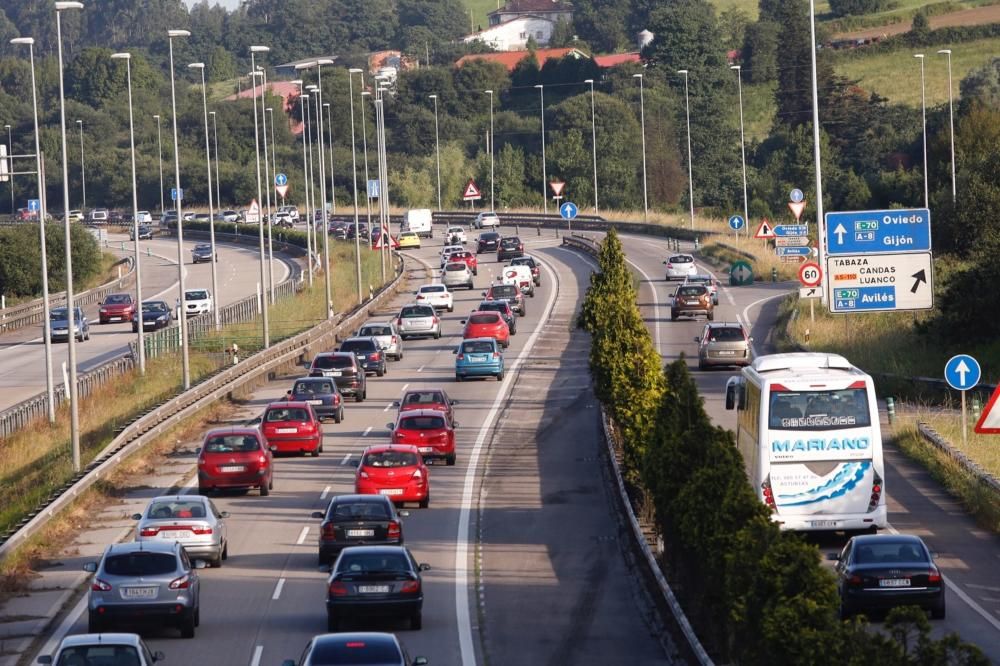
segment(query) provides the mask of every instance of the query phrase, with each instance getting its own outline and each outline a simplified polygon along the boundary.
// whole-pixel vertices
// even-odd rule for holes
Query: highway
[[[0,412],[45,390],[44,343],[39,325],[9,332],[0,337],[0,365],[4,370],[0,375]],[[144,300],[163,300],[172,305],[179,299],[176,238],[163,237],[140,242],[143,291]],[[216,295],[216,303],[220,307],[254,294],[259,280],[259,255],[253,248],[219,243],[218,283],[220,293]],[[129,323],[99,324],[97,304],[84,309],[91,326],[91,340],[77,344],[78,371],[85,372],[122,354],[136,338]],[[187,289],[202,288],[212,289],[211,263],[192,264],[190,250],[202,240],[185,240],[185,285]],[[53,344],[53,372],[56,385],[62,382],[62,364],[68,361],[68,344],[60,342]],[[109,234],[109,248],[122,256],[130,254],[132,245],[126,235]],[[275,285],[284,280],[289,272],[288,265],[275,259]],[[125,252],[119,249],[124,240]],[[134,285],[128,291],[134,294]]]
[[[631,567],[626,531],[616,512],[606,475],[596,403],[589,387],[586,335],[573,328],[573,316],[588,283],[594,260],[557,245],[556,238],[525,236],[526,250],[543,261],[543,277],[507,353],[507,379],[454,383],[452,350],[460,339],[462,316],[474,307],[498,265],[492,255],[482,255],[476,291],[456,291],[455,313],[443,314],[444,334],[440,340],[407,340],[404,360],[392,363],[385,378],[371,378],[365,403],[348,402],[345,422],[325,424],[324,454],[318,458],[279,458],[273,496],[223,495],[215,498],[220,509],[229,511],[230,558],[221,569],[202,570],[202,623],[195,640],[180,640],[174,630],[145,632],[151,648],[165,651],[169,663],[203,663],[259,666],[297,657],[310,636],[325,631],[325,572],[316,568],[316,522],[309,514],[324,507],[330,495],[352,491],[354,467],[366,444],[387,441],[386,423],[394,419],[393,401],[405,387],[442,386],[455,398],[459,429],[457,466],[432,468],[430,509],[410,508],[403,535],[418,561],[433,566],[425,575],[424,627],[418,632],[390,622],[347,627],[396,631],[412,653],[427,656],[432,664],[555,664],[669,663],[674,654]],[[1000,663],[1000,598],[995,575],[1000,540],[979,530],[924,472],[887,446],[889,513],[894,529],[921,534],[935,550],[949,583],[947,620],[933,623],[936,633],[955,631]],[[664,361],[695,356],[703,320],[670,322],[666,301],[673,287],[662,280],[666,241],[625,235],[622,242],[641,280],[639,304]],[[779,299],[795,285],[758,283],[751,287],[722,288],[716,321],[742,320],[751,328],[757,353],[773,352],[771,336]],[[722,407],[724,384],[732,371],[693,371],[713,420],[731,428],[734,416]],[[233,421],[249,420],[285,391],[294,377],[279,377],[253,395]],[[129,525],[120,516],[141,508],[154,489],[137,489],[105,513],[108,529]],[[405,303],[420,284],[430,281],[422,268],[411,262],[407,288],[394,305]],[[183,441],[183,455],[170,461],[191,473],[198,440]],[[74,634],[87,631],[81,602],[61,626]],[[436,267],[439,239],[410,255]],[[824,554],[839,549],[844,537],[816,539]],[[61,564],[77,568],[85,559],[70,545]],[[387,307],[378,317],[391,317],[395,309]]]

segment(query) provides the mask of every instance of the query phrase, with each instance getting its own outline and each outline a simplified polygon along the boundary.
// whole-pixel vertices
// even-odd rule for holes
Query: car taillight
[[[457,355],[457,360],[464,360],[464,354],[461,354],[461,353]]]
[[[169,588],[174,590],[179,589],[185,589],[189,588],[190,584],[189,576],[186,574],[174,580],[169,584]]]
[[[402,318],[398,318],[397,320],[397,324],[398,326],[402,326],[403,322]]]
[[[420,592],[421,585],[419,580],[414,580],[410,581],[405,581],[401,589],[401,593],[407,593],[412,594]]]
[[[398,540],[401,536],[401,529],[400,525],[398,521],[393,520],[389,522],[387,529],[387,539],[396,539]]]
[[[928,576],[928,583],[933,583],[940,584],[942,581],[942,577],[940,573],[937,569],[933,569]]]
[[[438,324],[439,322],[439,321],[438,317],[434,316],[433,318],[432,316],[432,323],[434,324]]]
[[[871,512],[875,510],[879,504],[882,492],[882,478],[875,472],[873,480],[873,484],[868,508],[868,512]]]
[[[91,590],[96,591],[110,591],[112,588],[112,586],[106,582],[100,579],[95,578],[91,586]]]
[[[423,300],[425,299],[424,295],[420,294],[419,293],[416,300]]]
[[[853,586],[860,586],[863,584],[863,580],[861,576],[857,574],[854,574],[849,577],[847,581],[848,585]]]
[[[668,269],[672,269],[673,267],[674,266],[670,263],[668,263],[667,266]]]
[[[213,528],[209,526],[193,526],[191,529],[192,533],[198,535],[209,535],[213,533]]]
[[[776,512],[777,508],[769,478],[769,475],[761,485],[764,499],[765,502],[772,512]]]
[[[500,354],[496,352],[495,351],[492,355],[492,357],[494,360],[498,360],[500,358]]]
[[[369,475],[363,470],[362,469],[359,473],[359,477],[364,479],[368,479]]]
[[[334,394],[332,402],[334,406],[338,406],[339,405],[341,401],[341,396],[338,394]]]
[[[376,352],[371,354],[370,354],[369,358],[373,361],[377,361],[381,359],[380,353]]]
[[[331,539],[335,538],[335,524],[328,522],[323,524],[322,529],[322,534],[324,538]]]
[[[151,537],[155,536],[159,533],[159,529],[155,527],[147,527],[140,530],[140,535],[144,537]]]
[[[391,342],[392,344],[396,344],[398,342],[397,337],[398,336],[393,335],[391,338]]]
[[[267,460],[266,456],[262,455],[261,454],[258,458],[257,462],[261,465],[265,465],[267,464]]]
[[[346,596],[348,592],[347,586],[342,582],[338,581],[330,582],[329,589],[329,596]]]
[[[416,469],[418,470],[415,470],[412,476],[413,481],[414,480],[420,480],[423,478],[423,474],[420,469]]]

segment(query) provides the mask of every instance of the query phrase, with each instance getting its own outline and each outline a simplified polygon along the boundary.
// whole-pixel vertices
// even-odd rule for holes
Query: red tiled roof
[[[595,55],[593,58],[595,64],[602,68],[610,68],[624,63],[633,62],[640,62],[641,58],[639,52],[630,53],[603,55]]]
[[[506,67],[508,71],[513,71],[519,62],[532,52],[526,50],[479,54],[472,54],[464,56],[454,63],[457,67],[461,67],[468,62],[475,60],[483,60],[500,63]],[[534,52],[536,61],[541,68],[548,59],[560,59],[573,52],[577,52],[587,56],[577,49],[571,48],[553,48],[549,49],[538,49]]]

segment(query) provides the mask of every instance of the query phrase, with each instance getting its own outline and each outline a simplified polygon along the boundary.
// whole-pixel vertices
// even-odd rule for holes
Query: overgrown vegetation
[[[41,275],[41,246],[38,226],[33,224],[0,227],[0,292],[8,297],[33,298],[42,294]],[[96,286],[95,281],[105,276],[108,263],[93,235],[84,226],[73,224],[71,228],[71,240],[74,287],[78,292],[90,286]],[[50,294],[65,290],[66,269],[65,258],[65,234],[63,225],[51,223],[46,225],[46,245],[49,273]]]
[[[951,635],[935,641],[924,612],[911,606],[890,612],[883,632],[872,631],[863,619],[843,622],[838,619],[839,601],[833,576],[821,566],[819,549],[796,534],[779,530],[749,484],[731,432],[712,424],[684,358],[663,367],[635,304],[635,294],[617,235],[612,229],[600,248],[599,271],[593,276],[577,323],[592,334],[590,361],[596,393],[616,422],[628,478],[655,510],[656,523],[667,547],[666,568],[698,633],[718,661],[739,663],[822,664],[988,664],[979,649]]]

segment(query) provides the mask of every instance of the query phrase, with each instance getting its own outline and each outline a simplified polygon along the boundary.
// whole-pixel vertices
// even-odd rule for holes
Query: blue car
[[[66,306],[54,308],[50,311],[50,337],[52,342],[65,340],[69,340],[68,310]],[[89,322],[80,307],[74,307],[74,336],[78,341],[82,342],[90,339],[90,331]]]
[[[494,376],[498,381],[502,381],[504,377],[504,360],[502,350],[494,338],[472,338],[463,340],[458,348],[452,352],[456,354],[455,373],[457,382],[469,377],[477,377]]]

